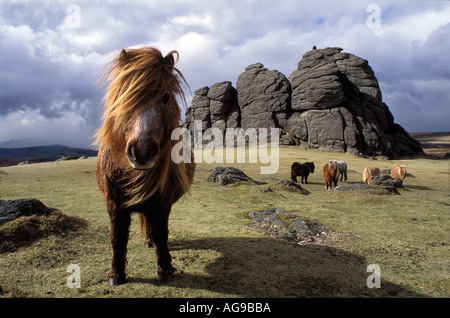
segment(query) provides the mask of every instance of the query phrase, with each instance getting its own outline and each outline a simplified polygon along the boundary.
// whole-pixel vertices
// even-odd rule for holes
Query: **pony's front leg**
[[[170,211],[170,207],[168,210],[160,209],[162,210],[152,211],[152,213],[146,213],[147,221],[151,228],[153,241],[157,258],[158,268],[158,275],[160,283],[165,283],[173,281],[173,274],[176,270],[171,264],[172,259],[169,251],[168,244],[168,219]]]
[[[110,237],[113,251],[112,268],[108,276],[110,286],[113,286],[123,284],[126,282],[126,276],[125,272],[126,262],[127,245],[129,234],[129,228],[131,220],[131,216],[129,212],[122,210],[117,210],[110,213],[110,220],[111,226],[110,233]]]
[[[336,188],[338,184],[338,181],[339,177],[337,177],[333,180],[334,182],[334,188]]]

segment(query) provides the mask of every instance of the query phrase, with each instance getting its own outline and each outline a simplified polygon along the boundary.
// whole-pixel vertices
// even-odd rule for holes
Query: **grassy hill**
[[[450,158],[450,132],[426,132],[424,133],[411,133],[411,136],[420,142],[423,149],[425,153],[439,157]]]
[[[42,238],[12,252],[0,254],[0,284],[6,297],[13,295],[31,297],[277,297],[448,297],[450,290],[449,266],[450,262],[449,160],[416,159],[391,161],[360,158],[347,154],[329,153],[295,147],[280,147],[280,167],[276,174],[260,175],[260,164],[198,164],[195,178],[190,193],[174,205],[169,224],[169,243],[176,272],[172,284],[157,285],[155,250],[145,248],[139,232],[137,216],[133,216],[128,249],[128,267],[129,283],[112,288],[108,286],[106,277],[110,268],[111,250],[109,239],[109,221],[103,199],[98,190],[95,178],[95,159],[17,166],[0,168],[0,199],[37,198],[47,205],[70,215],[82,217],[88,221],[88,227],[79,231]],[[377,166],[381,169],[389,168],[394,164],[404,164],[413,177],[407,177],[400,195],[386,195],[357,191],[326,191],[320,169],[330,159],[346,160],[349,168],[349,178],[346,184],[361,183],[364,166]],[[325,226],[333,235],[334,239],[298,245],[268,235],[249,226],[249,211],[277,208],[315,220]],[[303,186],[311,193],[307,196],[279,186],[279,180],[290,177],[290,164],[295,161],[315,161],[317,171],[309,177],[310,184]],[[225,187],[205,181],[215,166],[232,166],[242,170],[255,180],[266,181],[267,185],[249,183]],[[81,288],[67,288],[66,281],[70,274],[66,268],[71,264],[79,264],[81,273]],[[381,288],[367,288],[368,275],[367,266],[371,264],[377,264],[381,272]],[[265,192],[268,186],[274,192]]]

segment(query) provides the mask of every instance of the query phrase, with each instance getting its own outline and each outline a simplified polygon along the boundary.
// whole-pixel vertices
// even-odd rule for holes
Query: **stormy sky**
[[[70,146],[87,147],[93,142],[92,137],[101,124],[103,87],[98,86],[97,81],[101,76],[104,65],[122,48],[155,46],[165,54],[176,49],[180,55],[178,67],[184,75],[192,91],[219,81],[230,80],[235,85],[238,77],[248,65],[261,61],[268,69],[275,69],[289,76],[303,55],[315,45],[319,48],[335,46],[368,60],[380,84],[384,101],[390,108],[395,120],[409,132],[450,131],[450,62],[450,1],[377,1],[222,0],[188,0],[108,1],[44,0],[12,1],[0,0],[0,142],[12,139],[32,139],[41,144],[63,143]],[[192,99],[187,90],[188,107]]]

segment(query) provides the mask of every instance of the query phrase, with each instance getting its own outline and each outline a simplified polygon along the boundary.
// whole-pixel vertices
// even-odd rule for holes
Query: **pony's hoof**
[[[145,243],[145,247],[148,248],[152,248],[153,247],[153,243],[149,242],[150,243]]]
[[[158,276],[158,282],[161,284],[165,284],[173,282],[173,274],[165,274],[159,273]]]
[[[121,285],[125,283],[125,281],[119,281],[119,280],[114,278],[110,278],[109,281],[109,286],[113,287],[119,285]]]
[[[173,273],[177,270],[171,266],[167,269],[161,269],[161,267],[158,271],[158,282],[162,284],[164,284],[169,283],[173,281]]]
[[[126,283],[126,275],[122,276],[116,275],[114,277],[110,277],[109,280],[109,284],[111,287],[124,284]]]

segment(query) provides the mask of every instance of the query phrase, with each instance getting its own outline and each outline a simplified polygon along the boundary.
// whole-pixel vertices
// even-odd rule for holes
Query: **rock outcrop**
[[[194,133],[194,120],[202,120],[202,132],[211,127],[217,127],[223,132],[227,128],[280,128],[280,143],[292,145],[304,144],[310,147],[327,151],[346,152],[358,155],[373,156],[383,155],[391,159],[423,153],[420,143],[414,139],[399,125],[394,122],[394,118],[388,107],[382,100],[382,94],[374,73],[367,60],[345,52],[340,48],[313,49],[305,54],[289,77],[275,70],[269,70],[260,63],[252,64],[238,77],[235,88],[228,82],[222,82],[196,90],[192,102],[192,106],[188,108],[185,121],[182,126]]]
[[[228,80],[223,82],[216,83],[210,87],[203,87],[194,91],[194,96],[192,100],[192,106],[188,108],[183,126],[188,129],[193,136],[194,128],[194,120],[199,120],[202,122],[201,129],[203,133],[208,128],[214,127],[220,129],[223,133],[226,128],[235,128],[240,127],[240,114],[237,102],[237,95],[236,90]]]
[[[395,186],[385,185],[380,186],[368,185],[360,183],[356,183],[358,184],[347,185],[343,185],[345,186],[340,185],[335,188],[335,191],[353,191],[357,190],[362,191],[372,191],[373,193],[384,194],[395,194],[400,195],[400,194]]]
[[[286,212],[278,208],[274,209],[270,208],[259,211],[253,211],[248,214],[251,220],[250,226],[262,232],[298,245],[315,244],[328,244],[339,241],[339,235],[335,232],[330,231],[318,222],[298,215],[290,212]]]
[[[230,184],[237,184],[235,183],[250,181],[258,185],[267,184],[266,182],[257,181],[253,179],[248,176],[242,171],[236,168],[232,167],[216,167],[208,178],[208,182],[219,182],[223,186]]]
[[[262,127],[269,128],[274,128],[278,127],[274,113],[288,110],[291,91],[290,84],[287,78],[281,73],[275,70],[269,71],[260,63],[248,66],[245,70],[237,79],[236,88],[238,93],[237,98],[241,116],[241,127],[245,129]]]
[[[41,215],[47,216],[53,212],[57,210],[46,206],[40,201],[36,199],[18,199],[16,200],[0,200],[0,225],[1,225],[9,221],[13,220],[22,216]]]

